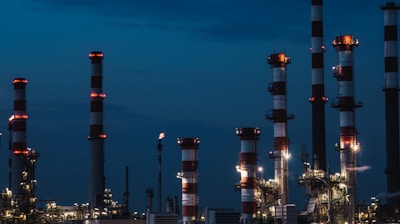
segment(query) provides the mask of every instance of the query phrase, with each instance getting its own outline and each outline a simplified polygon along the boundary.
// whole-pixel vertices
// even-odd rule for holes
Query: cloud
[[[139,23],[131,22],[112,21],[104,21],[103,23],[108,26],[114,27],[129,28],[137,28],[142,26]]]
[[[369,166],[363,166],[354,168],[349,168],[347,169],[351,171],[352,170],[356,170],[358,172],[364,172],[372,168]]]
[[[91,0],[82,1],[72,0],[60,0],[56,1],[48,0],[37,0],[34,8],[41,7],[49,7],[53,10],[60,11],[66,13],[75,13],[93,14],[101,17],[106,20],[105,24],[111,26],[127,28],[136,28],[141,26],[152,29],[159,29],[163,30],[185,32],[191,34],[195,37],[221,41],[258,40],[264,40],[274,38],[288,37],[297,40],[289,33],[308,32],[303,27],[303,22],[308,21],[310,12],[308,4],[303,4],[296,1],[290,3],[291,7],[282,7],[282,5],[274,2],[258,1],[245,2],[236,0],[230,1],[224,0],[216,2],[214,1],[185,1],[181,0],[161,1],[136,1],[116,0],[112,1],[100,0],[95,1]]]
[[[393,193],[386,193],[387,198],[391,198],[400,196],[400,191]]]
[[[383,192],[379,193],[376,197],[377,198],[391,198],[400,196],[400,191],[392,193]]]

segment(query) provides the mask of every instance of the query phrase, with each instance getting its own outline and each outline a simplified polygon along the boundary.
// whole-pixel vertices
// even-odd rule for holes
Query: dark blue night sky
[[[159,132],[167,132],[163,143],[163,196],[181,195],[181,183],[176,174],[181,168],[181,152],[176,143],[176,137],[199,137],[201,142],[199,150],[199,193],[201,206],[218,207],[232,207],[240,211],[240,192],[234,192],[234,184],[241,179],[235,168],[240,150],[240,141],[235,135],[235,127],[255,126],[260,128],[259,160],[265,168],[265,178],[273,178],[273,163],[267,156],[273,145],[273,123],[264,119],[264,114],[273,107],[267,85],[273,79],[265,58],[272,53],[284,52],[293,59],[287,68],[288,96],[288,112],[297,116],[287,124],[293,158],[289,164],[290,182],[289,201],[297,204],[298,210],[306,206],[305,188],[297,186],[296,181],[303,171],[300,155],[303,143],[311,153],[311,106],[307,99],[311,96],[311,1],[265,1],[213,0],[194,1],[172,0],[139,1],[133,0],[16,0],[0,2],[0,66],[0,130],[3,134],[0,153],[0,188],[7,187],[8,145],[7,120],[13,109],[13,88],[11,83],[14,77],[27,77],[28,146],[36,149],[41,155],[37,164],[38,200],[55,199],[58,204],[69,205],[87,202],[88,178],[90,66],[89,51],[100,50],[105,54],[103,62],[103,89],[107,96],[104,102],[104,125],[108,137],[105,144],[105,162],[106,186],[113,190],[113,199],[122,202],[124,187],[124,167],[128,164],[130,172],[130,210],[145,211],[145,189],[152,185],[156,194],[158,165],[156,145]],[[362,149],[357,158],[358,166],[370,166],[368,170],[358,174],[358,200],[367,202],[372,195],[384,197],[386,188],[385,165],[385,132],[383,78],[383,13],[380,8],[386,1],[337,0],[324,2],[324,40],[327,50],[325,54],[325,95],[332,100],[337,96],[337,80],[332,77],[331,67],[337,63],[337,55],[330,42],[338,35],[351,34],[361,42],[355,50],[355,66],[356,100],[364,102],[364,107],[356,111],[356,124]],[[326,108],[326,126],[328,163],[332,172],[339,172],[339,155],[334,149],[334,143],[339,142],[339,113],[327,103]],[[157,193],[152,203],[156,209]]]

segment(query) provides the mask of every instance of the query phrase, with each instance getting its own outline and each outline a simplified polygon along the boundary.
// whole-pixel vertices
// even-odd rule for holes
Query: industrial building
[[[105,94],[103,90],[103,74],[102,61],[105,55],[100,51],[92,51],[89,55],[91,66],[90,93],[89,150],[88,171],[89,175],[87,204],[59,205],[50,199],[43,208],[37,208],[35,168],[40,153],[27,146],[27,131],[26,88],[28,81],[24,78],[15,78],[12,83],[14,88],[13,113],[8,121],[10,159],[9,166],[9,188],[2,190],[0,209],[0,223],[56,223],[109,224],[115,223],[160,224],[166,223],[171,224],[227,224],[240,223],[244,224],[275,223],[283,224],[322,223],[345,224],[387,222],[400,223],[400,198],[397,194],[400,190],[399,114],[398,95],[397,12],[400,7],[393,2],[389,2],[381,7],[384,13],[384,82],[386,130],[386,150],[387,204],[383,204],[373,196],[368,204],[359,205],[357,198],[357,153],[360,147],[357,137],[356,118],[355,111],[364,105],[355,100],[355,79],[354,64],[356,60],[354,53],[360,42],[350,34],[338,35],[333,39],[332,44],[338,58],[337,65],[333,67],[333,76],[337,81],[337,97],[330,102],[331,106],[338,110],[339,130],[338,143],[334,146],[338,156],[335,160],[340,164],[340,171],[332,172],[327,168],[326,147],[325,105],[328,101],[324,88],[324,61],[325,47],[323,43],[323,7],[322,0],[311,0],[311,74],[312,94],[309,100],[312,107],[312,157],[310,162],[307,152],[303,151],[302,158],[304,173],[297,179],[297,183],[304,187],[308,200],[305,210],[298,211],[304,205],[296,205],[290,202],[289,187],[289,167],[288,160],[291,156],[287,122],[295,116],[287,113],[287,66],[293,60],[283,52],[269,54],[266,62],[271,68],[271,81],[267,88],[271,95],[272,108],[264,117],[273,122],[273,151],[267,152],[259,144],[261,132],[258,127],[240,127],[235,130],[235,135],[239,138],[240,148],[239,157],[235,168],[240,176],[238,183],[231,183],[239,193],[241,212],[230,208],[201,208],[199,188],[200,172],[199,163],[199,149],[200,141],[198,137],[187,137],[177,138],[177,145],[181,152],[181,169],[176,176],[181,182],[180,197],[168,198],[165,212],[162,208],[162,143],[165,133],[160,133],[157,146],[158,157],[158,211],[153,210],[152,200],[155,194],[150,186],[146,191],[146,210],[143,214],[132,213],[129,208],[128,165],[125,169],[125,185],[124,202],[121,204],[113,200],[112,191],[106,187],[104,165],[105,158],[104,143],[106,136],[103,123],[103,113]],[[259,157],[261,153],[268,156],[273,162],[274,174],[272,178],[258,177]]]
[[[204,223],[211,224],[217,224],[238,223],[239,221],[241,216],[239,212],[238,212],[233,209],[227,208],[213,208],[205,207],[203,212],[202,213],[200,221]]]

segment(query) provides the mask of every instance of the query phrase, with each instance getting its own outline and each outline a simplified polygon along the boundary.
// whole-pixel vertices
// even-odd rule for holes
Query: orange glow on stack
[[[99,52],[93,52],[89,54],[89,58],[91,59],[96,57],[99,58],[103,58],[103,53]]]
[[[343,35],[341,36],[337,36],[332,42],[332,43],[334,47],[341,46],[345,46],[349,49],[355,47],[353,46],[358,46],[359,42],[358,39],[354,39],[352,35]]]
[[[11,116],[9,120],[11,121],[15,119],[24,119],[24,120],[28,119],[28,116],[25,114],[21,115],[12,115],[12,119],[11,120]]]
[[[25,155],[29,154],[29,151],[27,149],[17,150],[19,149],[14,149],[13,152],[13,154],[17,155],[21,154]]]
[[[91,93],[90,96],[92,98],[102,98],[102,99],[106,98],[106,94],[102,93]]]
[[[328,100],[328,98],[326,97],[322,97],[324,96],[320,97],[316,98],[318,97],[310,97],[309,99],[310,103],[312,103],[316,100],[319,99],[323,102],[327,102]]]
[[[14,79],[12,83],[13,84],[18,83],[22,83],[26,84],[29,82],[25,79]]]

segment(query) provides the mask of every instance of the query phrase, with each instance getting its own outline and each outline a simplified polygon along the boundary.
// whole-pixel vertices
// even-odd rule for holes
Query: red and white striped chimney
[[[90,141],[90,154],[89,177],[89,202],[91,206],[99,208],[103,207],[103,198],[105,187],[104,164],[104,141],[106,137],[103,131],[103,101],[106,96],[102,91],[102,81],[103,77],[102,72],[102,62],[103,56],[102,52],[94,51],[89,54],[91,62],[91,72],[90,115],[90,133],[88,137]]]
[[[387,166],[385,172],[387,176],[387,204],[391,206],[400,206],[400,198],[397,193],[400,192],[400,181],[399,134],[399,124],[398,83],[398,38],[397,15],[397,11],[400,7],[395,5],[395,2],[388,2],[380,8],[384,11],[384,57],[385,65],[384,78],[385,104],[386,132],[386,164]]]
[[[325,118],[325,104],[328,100],[324,95],[324,55],[325,49],[323,43],[323,19],[322,0],[311,0],[312,4],[311,13],[312,24],[311,37],[312,45],[311,49],[312,55],[312,96],[309,100],[312,105],[312,154],[313,168],[326,170],[326,155]]]
[[[27,79],[23,78],[14,78],[12,83],[14,86],[14,112],[9,121],[11,125],[12,131],[12,149],[11,172],[11,189],[14,195],[19,195],[20,184],[22,181],[22,173],[25,169],[26,164],[26,160],[25,156],[29,153],[26,142],[26,132],[27,128],[26,121],[28,117],[26,113],[26,91]]]
[[[242,218],[242,223],[245,224],[249,223],[253,223],[253,219],[256,218],[256,178],[257,160],[258,156],[257,151],[257,142],[259,139],[260,132],[258,128],[240,128],[236,130],[236,135],[240,137],[241,145],[241,150],[240,154],[239,163],[237,167],[237,171],[241,173],[240,189],[241,191]]]
[[[345,35],[341,36],[337,36],[332,43],[338,53],[339,64],[334,67],[334,76],[338,81],[338,88],[339,96],[337,97],[337,101],[332,103],[332,107],[338,108],[340,115],[340,143],[339,143],[341,174],[346,182],[348,194],[349,194],[349,209],[346,210],[347,214],[345,214],[348,223],[355,223],[355,216],[357,203],[356,196],[356,151],[358,150],[359,146],[356,140],[355,115],[355,109],[363,105],[360,103],[355,103],[354,96],[354,71],[353,67],[354,61],[354,56],[353,49],[358,46],[358,40],[354,39],[352,35]]]
[[[177,177],[182,179],[182,224],[192,224],[197,223],[198,219],[197,213],[198,213],[199,198],[197,194],[198,184],[198,175],[199,177],[198,168],[198,146],[200,142],[198,138],[178,138],[177,143],[181,147],[182,153],[182,171],[177,173]]]
[[[288,160],[289,156],[287,132],[287,120],[295,118],[293,115],[288,115],[286,109],[287,105],[286,94],[286,65],[290,63],[292,60],[283,53],[279,53],[275,54],[271,54],[268,58],[267,62],[272,66],[272,84],[267,88],[272,95],[272,112],[267,114],[266,118],[273,121],[274,125],[274,151],[270,153],[270,157],[274,159],[274,179],[279,185],[280,204],[285,206],[288,202]]]

